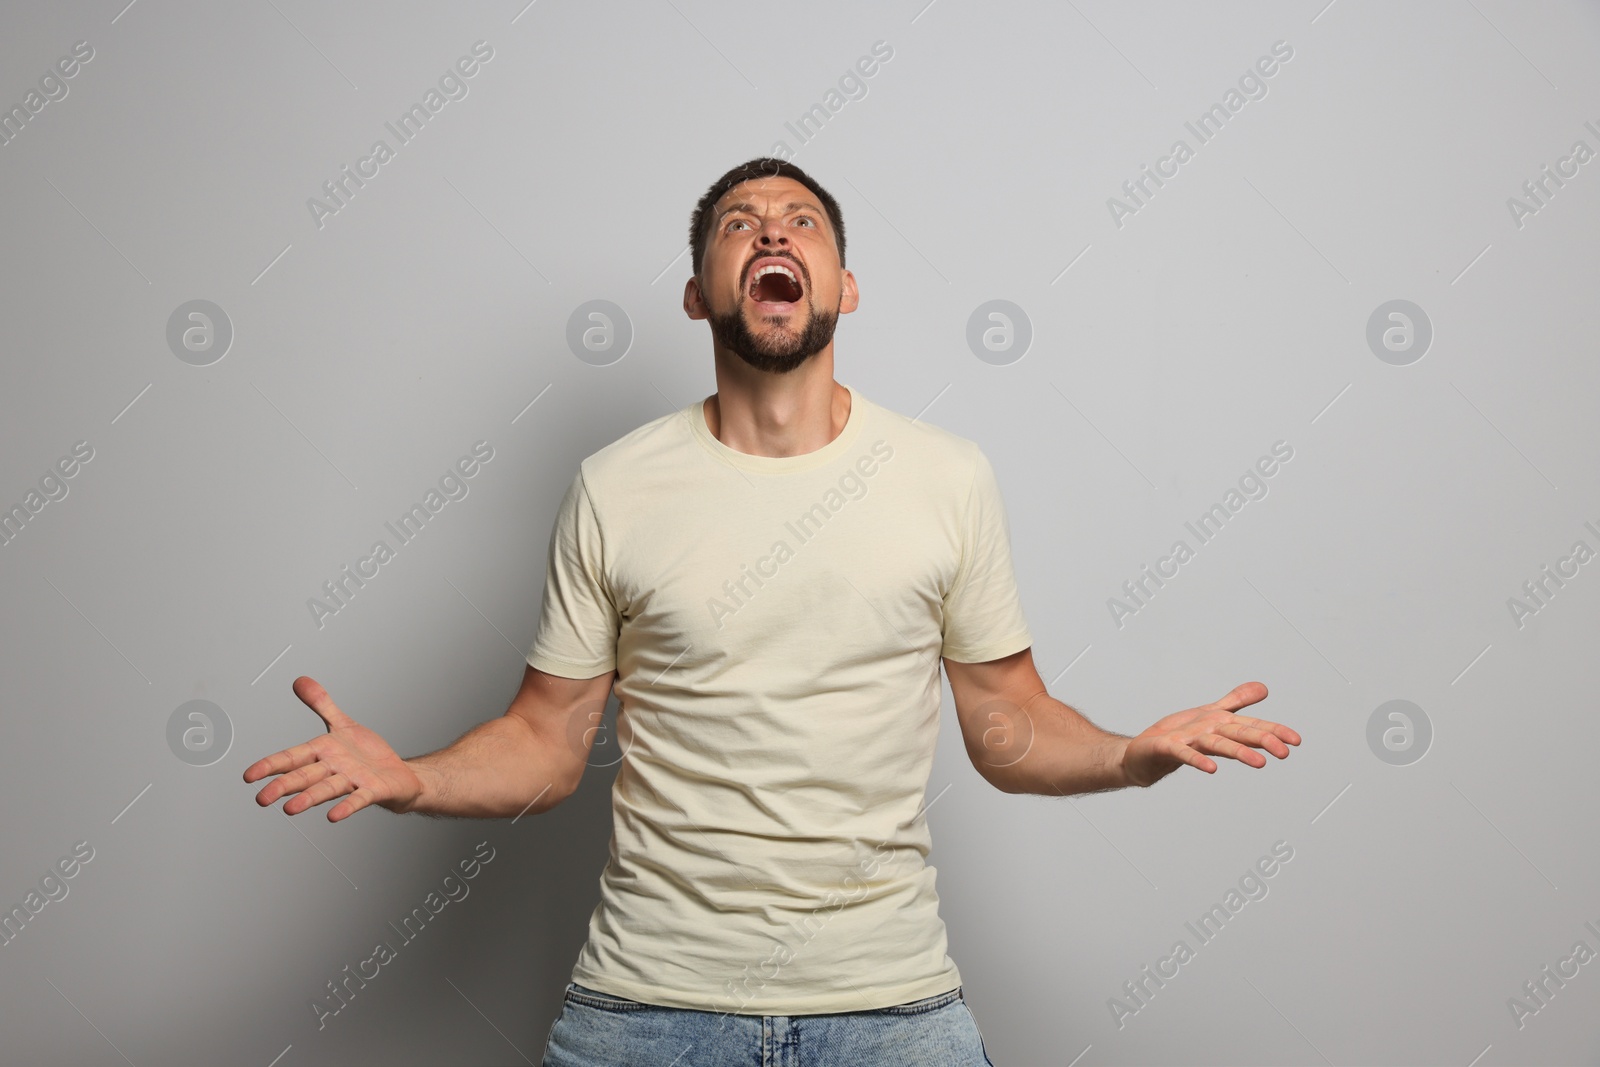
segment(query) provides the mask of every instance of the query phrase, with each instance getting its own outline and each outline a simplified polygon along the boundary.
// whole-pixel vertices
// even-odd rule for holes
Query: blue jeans
[[[638,1002],[568,983],[562,1008],[549,1033],[541,1067],[989,1067],[993,1067],[961,987],[938,995],[875,1010],[788,1016],[753,1016],[667,1007]]]

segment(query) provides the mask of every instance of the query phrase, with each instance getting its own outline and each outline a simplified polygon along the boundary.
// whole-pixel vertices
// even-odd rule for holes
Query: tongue
[[[759,278],[754,292],[755,300],[766,302],[795,302],[801,295],[798,285],[779,273],[771,273]]]

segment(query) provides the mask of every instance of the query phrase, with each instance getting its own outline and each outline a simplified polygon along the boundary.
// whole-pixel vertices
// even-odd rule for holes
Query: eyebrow
[[[727,207],[716,216],[719,223],[729,214],[739,212],[757,214],[755,207],[749,202],[738,202]],[[808,209],[820,215],[822,214],[821,209],[809,202],[792,201],[784,206],[783,210],[785,214],[798,210]]]

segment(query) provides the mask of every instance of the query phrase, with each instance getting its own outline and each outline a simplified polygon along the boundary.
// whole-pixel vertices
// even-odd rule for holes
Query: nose
[[[769,218],[762,226],[758,236],[758,243],[763,247],[788,247],[788,236],[784,233],[781,218]]]

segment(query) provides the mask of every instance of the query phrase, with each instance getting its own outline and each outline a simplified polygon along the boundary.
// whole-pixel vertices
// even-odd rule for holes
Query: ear
[[[697,277],[692,276],[686,281],[684,293],[683,306],[688,318],[696,320],[709,318],[709,309],[702,294]]]
[[[859,294],[853,274],[848,270],[844,270],[842,274],[841,299],[838,313],[843,314],[853,312],[859,305]]]

